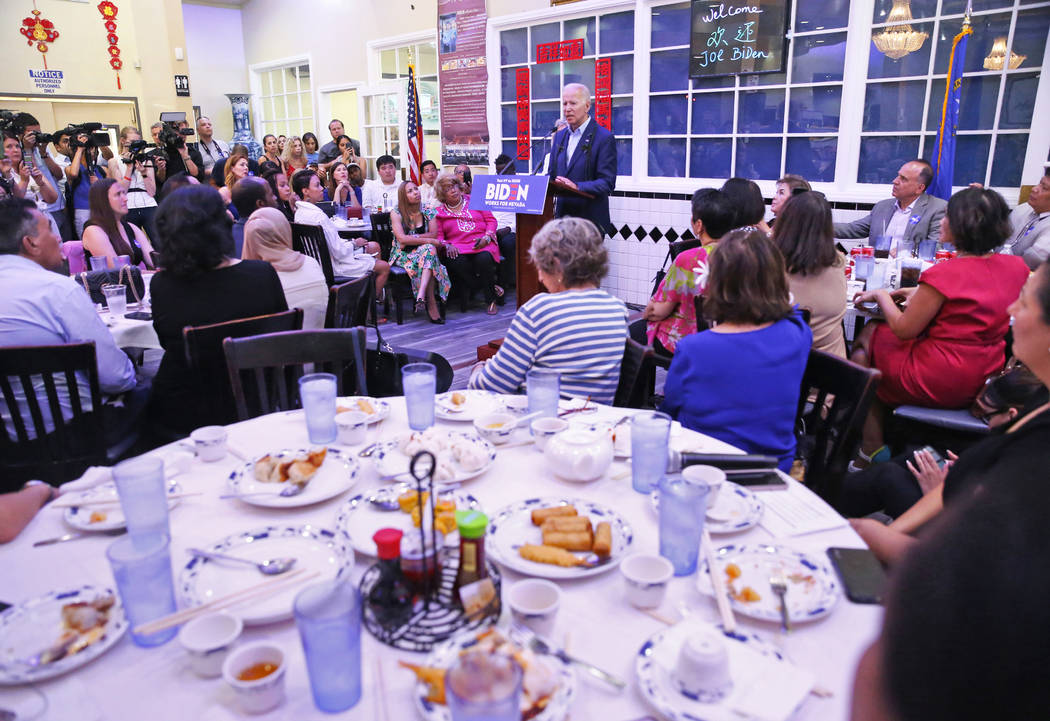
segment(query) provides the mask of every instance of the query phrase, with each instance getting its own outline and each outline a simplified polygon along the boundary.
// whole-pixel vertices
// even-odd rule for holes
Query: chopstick
[[[379,687],[379,692],[380,704],[384,721],[390,721],[389,708],[388,709],[386,686],[381,660],[377,655],[376,660],[376,665],[377,683]]]
[[[169,615],[140,625],[132,630],[137,634],[148,635],[180,625],[201,615],[236,605],[247,600],[257,600],[288,589],[302,582],[310,580],[320,575],[320,571],[307,572],[307,569],[300,568],[270,579],[220,598],[189,609],[185,609]]]
[[[529,438],[529,439],[495,446],[498,451],[499,450],[507,449],[525,446],[534,443],[534,438]]]
[[[99,499],[79,501],[70,500],[64,503],[60,500],[48,504],[48,507],[61,509],[86,506],[112,505],[121,503],[118,497],[110,499]],[[203,492],[181,492],[167,494],[167,499],[174,499],[204,495]]]
[[[591,400],[591,396],[588,396],[585,400],[584,404],[578,408],[570,409],[557,413],[559,418],[586,410],[589,410],[588,405]]]
[[[707,528],[704,527],[701,546],[707,563],[716,601],[723,626],[724,631],[728,633],[734,632],[736,628],[736,621],[729,603],[726,586],[720,570],[716,570],[716,561],[713,544]]]

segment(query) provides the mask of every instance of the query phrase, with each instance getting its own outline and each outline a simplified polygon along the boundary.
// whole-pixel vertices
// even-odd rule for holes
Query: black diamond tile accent
[[[696,237],[692,234],[691,230],[686,230],[681,237],[682,240],[690,240],[695,238]]]
[[[648,234],[653,241],[658,243],[664,236],[663,232],[659,228],[655,228]]]
[[[669,242],[675,242],[679,237],[677,232],[672,228],[667,231],[665,236]]]
[[[619,233],[622,238],[626,239],[630,237],[631,231],[629,227],[625,224],[620,228]]]
[[[640,226],[633,232],[636,239],[640,241],[644,239],[647,235],[646,231]]]

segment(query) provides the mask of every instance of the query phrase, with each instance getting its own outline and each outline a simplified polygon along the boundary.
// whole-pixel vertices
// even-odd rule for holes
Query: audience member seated
[[[1020,204],[1011,212],[1010,219],[1012,230],[1004,251],[1022,257],[1031,269],[1035,269],[1050,256],[1050,222],[1046,222],[1050,215],[1050,168],[1047,168],[1041,181],[1032,187],[1027,203]]]
[[[329,290],[321,267],[315,259],[293,250],[291,225],[283,214],[275,207],[260,207],[250,214],[244,227],[244,240],[243,259],[248,260],[262,260],[270,263],[277,272],[289,308],[301,308],[304,312],[303,329],[319,329],[324,327],[329,295]]]
[[[223,187],[219,188],[219,192],[225,204],[228,206],[232,203],[232,191],[237,182],[244,178],[249,177],[250,170],[247,156],[235,156],[231,155],[226,165],[226,174]]]
[[[794,423],[802,378],[808,359],[813,336],[798,311],[790,306],[787,276],[782,255],[763,231],[744,228],[725,234],[710,259],[703,311],[712,328],[680,339],[664,387],[665,399],[661,409],[692,430],[707,434],[750,452],[778,456],[780,470],[790,471],[795,451]]]
[[[360,199],[361,189],[350,184],[348,167],[345,163],[338,161],[330,167],[328,175],[328,196],[334,204],[360,208],[361,204]],[[352,167],[357,168],[356,164]]]
[[[461,181],[454,175],[442,173],[435,182],[436,196],[440,203],[433,221],[436,227],[436,239],[446,247],[446,263],[460,299],[462,310],[466,312],[473,291],[479,288],[483,291],[488,314],[493,315],[498,312],[497,306],[504,303],[504,290],[496,284],[496,270],[501,256],[495,238],[496,220],[489,211],[469,209],[469,197],[463,193]]]
[[[224,250],[227,256],[233,258],[258,259],[243,255],[244,235],[245,224],[254,211],[260,208],[277,208],[277,203],[269,183],[262,178],[246,177],[235,185],[232,194],[232,203],[237,211],[238,217],[232,227],[232,246]]]
[[[34,480],[28,482],[19,490],[0,494],[0,544],[7,543],[15,539],[42,508],[57,496],[58,489],[42,481]]]
[[[692,218],[691,229],[695,237],[701,241],[701,246],[678,254],[644,311],[644,318],[647,322],[645,342],[665,356],[673,355],[679,340],[696,332],[698,328],[694,298],[703,294],[708,274],[708,249],[712,250],[719,240],[731,229],[736,216],[727,196],[720,191],[708,188],[696,191],[692,198]]]
[[[773,229],[772,238],[784,256],[788,275],[789,287],[795,302],[800,308],[809,310],[814,348],[845,358],[846,352],[842,320],[845,313],[847,300],[847,281],[844,271],[846,260],[835,246],[830,205],[821,192],[803,191],[781,204],[777,222]]]
[[[464,195],[470,196],[472,188],[472,172],[469,166],[465,164],[460,164],[456,166],[454,171],[456,176],[460,181],[462,185]]]
[[[141,228],[148,234],[153,233],[152,222],[157,205],[156,197],[157,189],[154,162],[134,159],[135,155],[130,148],[131,144],[142,140],[142,135],[135,126],[126,126],[121,129],[119,138],[120,146],[120,154],[109,160],[108,165],[109,177],[123,184],[127,189],[128,221]]]
[[[318,165],[318,160],[319,142],[316,136],[313,132],[307,132],[303,134],[302,139],[308,165]]]
[[[842,514],[851,517],[860,517],[881,511],[892,518],[899,517],[925,494],[938,486],[943,481],[946,471],[958,457],[949,450],[944,451],[947,459],[938,464],[932,453],[924,448],[910,453],[903,453],[884,463],[874,464],[863,470],[847,474],[843,479],[843,485],[835,505]],[[989,378],[970,411],[994,430],[1048,402],[1048,390],[1036,376],[1022,366],[1016,366],[1008,372]]]
[[[1028,412],[1012,423],[1003,423],[988,437],[963,452],[951,466],[943,469],[939,479],[932,479],[931,490],[888,527],[871,519],[852,520],[854,528],[876,554],[886,563],[898,559],[914,541],[913,535],[952,502],[978,496],[990,497],[1033,479],[1044,479],[1050,462],[1050,404],[1043,404]],[[1050,387],[1050,287],[1050,264],[1044,263],[1029,279],[1008,310],[1013,319],[1013,353],[1045,386]],[[972,190],[960,192],[989,193],[993,191]],[[950,219],[954,210],[950,201],[948,210]]]
[[[436,229],[431,227],[432,211],[422,208],[419,188],[411,181],[407,181],[398,188],[398,204],[391,214],[391,221],[394,239],[389,262],[405,269],[410,278],[416,298],[415,309],[417,313],[426,310],[431,323],[444,324],[439,303],[446,302],[451,285],[447,271],[438,256],[437,248]]]
[[[281,158],[286,173],[294,175],[295,171],[306,169],[308,165],[308,161],[306,155],[303,143],[299,136],[291,136],[286,142]]]
[[[289,177],[292,173],[284,166],[278,146],[278,140],[276,136],[272,134],[268,134],[264,136],[262,143],[264,152],[258,159],[257,163],[270,162],[281,168]],[[227,177],[229,173],[229,168],[227,168]]]
[[[324,232],[332,262],[334,274],[346,278],[355,278],[363,276],[370,271],[374,272],[377,295],[383,289],[389,274],[389,267],[388,263],[375,257],[373,253],[378,254],[379,248],[377,244],[361,238],[350,240],[342,239],[332,221],[315,203],[322,202],[323,192],[317,173],[310,170],[298,171],[292,179],[292,189],[297,197],[295,208],[295,223],[320,226]]]
[[[379,208],[388,212],[396,205],[398,188],[401,182],[397,177],[397,171],[394,158],[388,154],[377,157],[376,166],[379,176],[379,181],[368,180],[364,181],[362,204],[371,208]]]
[[[430,160],[424,160],[420,167],[421,181],[419,187],[421,198],[421,205],[425,208],[432,208],[436,207],[437,203],[435,195],[434,182],[438,176],[438,169],[434,161]]]
[[[144,265],[148,268],[153,269],[151,257],[153,248],[148,238],[141,228],[127,221],[128,208],[126,187],[114,180],[108,178],[94,182],[89,192],[90,214],[83,231],[83,245],[86,257],[106,257],[110,268],[116,268],[116,257],[122,255],[129,256],[132,265]]]
[[[774,216],[774,220],[769,221],[771,226],[774,224],[775,218],[779,213],[784,202],[794,194],[812,190],[810,184],[802,176],[793,174],[787,174],[777,181],[776,186],[775,193],[772,199],[770,209]]]
[[[849,223],[834,223],[835,238],[852,239],[868,238],[872,242],[878,235],[888,235],[893,238],[890,253],[895,257],[897,246],[902,239],[917,242],[929,239],[936,241],[944,240],[941,235],[941,221],[945,214],[946,202],[926,192],[933,178],[933,169],[927,161],[919,159],[903,164],[892,184],[892,198],[879,201],[865,217]]]
[[[239,144],[235,144],[228,157],[218,159],[213,167],[211,178],[212,184],[220,188],[225,186],[226,173],[230,163],[241,157],[247,158],[249,174],[256,175],[262,175],[263,171],[261,164],[250,158],[246,146]]]
[[[735,217],[733,228],[755,227],[768,235],[771,230],[764,220],[766,209],[765,202],[760,189],[753,181],[742,178],[730,178],[723,185],[721,190],[730,200],[730,204],[735,210]]]
[[[136,376],[132,361],[116,344],[83,287],[76,280],[60,274],[63,263],[61,243],[52,230],[51,219],[39,211],[32,201],[10,197],[0,200],[0,295],[0,347],[55,345],[94,341],[102,394],[120,397],[123,407],[110,404],[118,398],[107,399],[101,414],[108,446],[121,440],[142,409],[149,388],[145,385],[140,392],[124,393],[136,388]],[[58,384],[59,401],[64,419],[73,418],[66,387]],[[4,399],[0,397],[0,422],[6,427],[12,417]],[[51,409],[45,403],[40,406],[47,429],[53,428]],[[15,401],[24,417],[28,417],[28,408],[23,394],[17,392]],[[91,398],[86,378],[78,378],[80,398]],[[12,427],[8,436],[15,438]]]
[[[536,295],[519,308],[512,321],[503,344],[495,356],[474,366],[468,387],[506,393],[518,393],[524,388],[527,372],[533,368],[559,372],[562,396],[588,398],[599,403],[611,404],[617,387],[627,334],[625,304],[598,287],[608,271],[608,255],[603,244],[603,236],[591,221],[573,217],[549,221],[533,238],[530,254],[540,280],[550,292]],[[440,193],[442,186],[443,176],[437,180]]]
[[[294,213],[295,201],[297,197],[292,191],[288,178],[280,170],[272,169],[263,173],[262,177],[270,186],[276,201],[276,206],[285,216],[291,223],[294,219]]]
[[[970,405],[987,376],[1004,366],[1005,336],[1009,328],[1008,305],[1013,302],[1028,275],[1028,266],[1019,258],[993,252],[1009,235],[1008,208],[999,194],[990,190],[969,188],[952,195],[939,234],[943,241],[955,244],[959,257],[934,265],[921,274],[918,287],[889,291],[882,289],[857,294],[855,302],[877,302],[886,322],[869,322],[854,341],[852,360],[882,370],[882,378],[864,429],[861,457],[866,460],[878,452],[878,460],[888,459],[889,451],[883,449],[882,423],[885,407],[907,404],[943,408],[963,408]],[[907,302],[903,312],[895,305],[898,300]]]
[[[161,189],[159,196],[160,200],[162,201],[181,188],[189,186],[200,185],[200,182],[194,177],[184,172],[180,172],[168,177]]]
[[[288,308],[278,275],[270,264],[262,261],[233,259],[225,255],[223,248],[229,247],[232,223],[216,190],[206,186],[178,189],[163,201],[156,216],[158,234],[157,245],[163,269],[154,276],[150,287],[154,327],[165,352],[153,384],[153,394],[150,400],[150,419],[170,433],[187,434],[199,426],[228,423],[235,419],[221,414],[204,394],[202,385],[187,363],[183,338],[183,328],[280,312]]]

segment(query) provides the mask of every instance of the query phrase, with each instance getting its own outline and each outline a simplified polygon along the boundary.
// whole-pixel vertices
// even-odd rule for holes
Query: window
[[[648,176],[659,177],[728,178],[733,176],[774,181],[786,173],[796,173],[817,181],[834,181],[839,130],[850,0],[801,0],[791,3],[793,38],[788,44],[784,72],[689,79],[690,2],[653,6],[650,41]]]
[[[309,63],[304,63],[287,66],[267,69],[257,72],[261,88],[258,107],[260,115],[259,131],[262,136],[268,134],[292,136],[297,135],[301,136],[304,132],[314,131],[313,105]]]
[[[500,122],[503,153],[513,158],[517,156],[516,71],[522,67],[530,68],[530,117],[533,155],[519,160],[517,166],[520,172],[539,164],[550,147],[537,141],[549,135],[555,122],[561,115],[561,91],[566,84],[579,82],[594,90],[594,68],[596,58],[610,58],[612,67],[612,132],[615,137],[619,175],[630,175],[632,171],[634,37],[635,12],[626,11],[580,17],[507,30],[500,32]],[[536,65],[536,45],[580,38],[584,41],[583,59]]]
[[[440,162],[440,121],[436,40],[431,40],[379,50],[380,79],[384,81],[399,81],[401,95],[407,97],[407,83],[410,54],[414,62],[420,111],[424,133],[425,157]],[[400,160],[400,145],[397,141],[399,105],[395,102],[393,107],[376,107],[368,110],[371,119],[385,118],[386,127],[382,129],[374,125],[367,130],[371,148],[380,148],[379,143],[385,143],[386,152]]]

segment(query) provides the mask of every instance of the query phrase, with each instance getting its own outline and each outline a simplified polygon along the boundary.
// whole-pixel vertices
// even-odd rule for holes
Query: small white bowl
[[[224,612],[219,612],[198,617],[185,624],[179,631],[179,641],[188,653],[192,670],[198,675],[205,678],[213,678],[222,675],[223,664],[230,650],[243,629],[243,622],[237,617]]]
[[[549,639],[553,632],[561,597],[561,592],[558,586],[550,581],[538,579],[526,579],[512,584],[507,590],[507,604],[510,608],[513,620],[528,627],[541,636]]]
[[[682,478],[688,481],[706,483],[709,488],[706,504],[708,512],[715,507],[719,493],[727,478],[725,471],[714,466],[700,465],[691,465],[683,468],[681,472]]]
[[[226,456],[227,431],[221,426],[206,426],[194,430],[190,435],[196,453],[199,459],[204,462],[213,462],[221,460]]]
[[[276,707],[284,700],[285,690],[285,654],[281,648],[269,642],[258,642],[239,647],[226,657],[222,670],[224,679],[236,692],[241,709],[246,713],[261,713]],[[243,681],[237,678],[239,674],[258,663],[271,663],[277,665],[277,669],[265,677],[251,681]]]
[[[345,445],[357,445],[364,442],[367,434],[368,416],[362,411],[346,411],[336,415],[335,420],[338,436],[338,443]]]
[[[515,431],[517,420],[514,416],[504,412],[494,412],[485,414],[476,418],[472,423],[481,437],[498,446],[508,441]]]
[[[704,703],[716,703],[726,696],[732,686],[725,638],[712,628],[689,635],[682,645],[673,677],[680,691],[689,697]]]
[[[629,602],[637,608],[654,608],[659,606],[662,602],[674,570],[670,561],[660,555],[636,553],[624,558],[619,566],[626,583],[626,595]]]
[[[550,438],[559,433],[567,429],[569,426],[568,422],[559,418],[544,417],[535,419],[532,421],[530,426],[536,448],[542,452]]]

